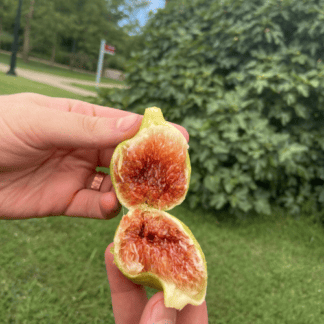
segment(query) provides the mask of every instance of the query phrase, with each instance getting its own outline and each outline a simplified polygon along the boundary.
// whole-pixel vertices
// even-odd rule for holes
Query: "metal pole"
[[[99,87],[101,73],[102,69],[104,54],[105,40],[103,39],[102,38],[101,42],[99,55],[97,68],[96,85],[97,90]]]
[[[12,46],[12,52],[10,69],[7,73],[7,75],[11,75],[16,76],[15,70],[16,62],[16,57],[18,49],[18,40],[19,36],[20,20],[21,14],[22,0],[19,0],[19,2],[16,16],[14,30],[14,40]]]

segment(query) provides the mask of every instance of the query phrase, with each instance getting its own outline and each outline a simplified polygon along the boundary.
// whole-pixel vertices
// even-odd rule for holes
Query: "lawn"
[[[36,82],[23,78],[24,77],[9,76],[2,72],[0,72],[0,95],[7,94],[11,94],[25,92],[32,92],[50,96],[55,97],[60,97],[84,100],[84,97],[64,90],[59,88],[53,87],[52,86]]]
[[[306,218],[294,219],[278,211],[271,216],[239,221],[217,220],[219,213],[207,213],[200,209],[192,210],[185,203],[172,210],[172,214],[188,225],[199,242],[206,256],[209,277],[206,301],[208,306],[209,323],[214,324],[265,324],[282,323],[291,324],[324,323],[324,318],[324,232],[322,227]],[[104,261],[104,252],[107,246],[113,240],[114,234],[123,213],[113,219],[105,221],[63,217],[53,217],[18,221],[0,220],[0,243],[2,255],[0,262],[0,318],[6,323],[26,323],[30,324],[53,323],[114,323],[109,289]],[[156,290],[147,289],[149,298]]]
[[[95,92],[97,91],[96,86],[92,86],[79,84],[75,83],[71,83],[71,85],[87,90]],[[101,87],[100,86],[99,84],[99,87],[100,88],[103,88]]]
[[[34,70],[35,71],[52,74],[65,77],[78,79],[79,80],[92,81],[96,82],[96,76],[91,74],[83,73],[62,68],[58,67],[54,67],[43,63],[32,61],[25,63],[22,59],[17,57],[17,67]],[[0,63],[10,64],[10,55],[2,53],[0,53]],[[100,81],[102,83],[125,84],[124,82],[112,79],[105,78],[101,78]]]

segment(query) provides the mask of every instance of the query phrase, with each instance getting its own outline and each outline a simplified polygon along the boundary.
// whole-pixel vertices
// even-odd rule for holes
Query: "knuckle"
[[[82,118],[82,129],[87,136],[88,136],[89,140],[90,143],[94,143],[96,139],[97,135],[98,125],[100,121],[100,118],[98,117],[94,117],[84,116],[84,118]]]

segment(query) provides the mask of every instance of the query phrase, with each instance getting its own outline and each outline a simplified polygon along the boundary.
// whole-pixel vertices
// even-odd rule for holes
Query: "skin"
[[[139,129],[143,116],[112,108],[99,106],[76,100],[60,98],[53,98],[31,93],[0,96],[0,219],[23,219],[56,216],[84,217],[105,220],[115,217],[122,207],[118,201],[109,175],[106,175],[99,191],[89,189],[96,171],[95,167],[100,166],[109,168],[111,158],[115,148],[121,142],[134,136]],[[121,324],[139,323],[144,324],[154,323],[151,318],[152,309],[156,307],[160,313],[166,310],[157,302],[164,299],[160,291],[148,301],[143,287],[134,284],[122,275],[112,261],[113,257],[109,251],[110,244],[105,254],[108,279],[111,289],[113,307],[116,323]],[[171,317],[176,314],[178,320],[164,323],[179,324],[208,323],[206,302],[200,306],[187,305],[181,312],[171,309],[167,309]],[[130,128],[123,130],[116,128],[120,119],[128,116],[137,116]],[[182,126],[172,124],[180,130],[188,142],[190,136]]]

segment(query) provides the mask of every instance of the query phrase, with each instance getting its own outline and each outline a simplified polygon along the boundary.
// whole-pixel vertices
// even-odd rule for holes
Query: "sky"
[[[152,10],[154,14],[159,8],[164,8],[165,4],[165,0],[149,0],[150,3],[148,7],[140,10],[136,13],[136,17],[139,21],[140,25],[143,26],[145,25],[148,19],[148,13]],[[121,26],[125,24],[125,23],[126,22],[122,21],[118,24]]]
[[[141,26],[144,26],[148,18],[148,14],[150,11],[151,9],[154,13],[156,12],[158,8],[163,8],[165,5],[165,0],[149,0],[150,4],[147,8],[143,9],[138,12],[137,17],[139,19]]]

